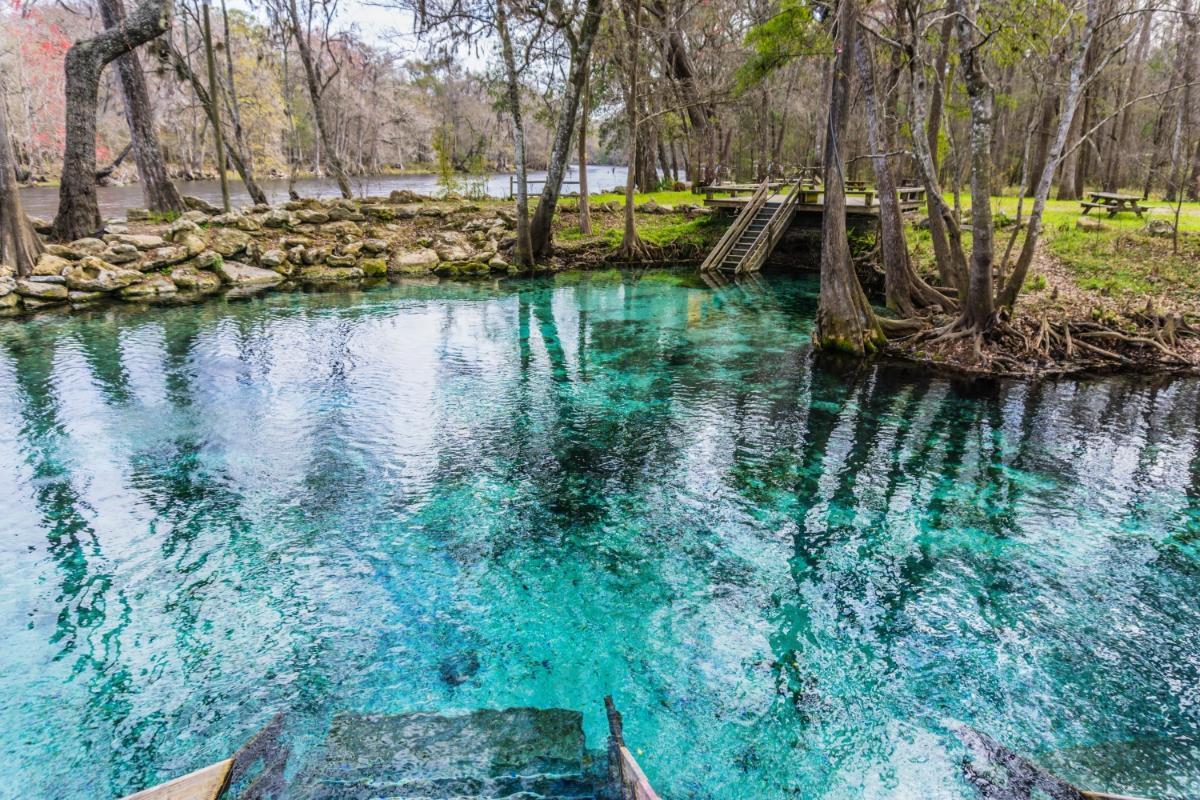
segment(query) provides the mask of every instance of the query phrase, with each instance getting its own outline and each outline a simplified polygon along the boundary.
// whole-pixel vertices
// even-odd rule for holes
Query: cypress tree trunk
[[[107,28],[91,38],[76,42],[67,53],[65,60],[66,90],[66,137],[58,212],[54,224],[52,236],[56,241],[69,241],[91,235],[101,230],[101,221],[96,192],[96,133],[98,92],[101,73],[108,63],[164,33],[169,27],[174,8],[174,0],[147,0],[119,25]]]
[[[550,248],[553,218],[569,156],[570,144],[580,101],[589,77],[590,53],[599,26],[601,14],[601,0],[588,0],[574,50],[565,93],[563,99],[549,161],[546,180],[533,217],[530,232],[533,257],[539,258],[547,254]]]
[[[841,0],[838,8],[835,56],[827,121],[825,149],[825,201],[822,223],[820,289],[815,341],[819,348],[838,350],[861,356],[874,351],[883,344],[884,338],[878,321],[857,279],[850,256],[846,225],[844,165],[841,150],[844,145],[850,92],[850,72],[853,62],[857,23],[856,0]]]
[[[127,123],[131,134],[132,149],[142,186],[146,207],[155,212],[181,212],[185,210],[181,195],[169,177],[156,131],[154,114],[140,61],[135,51],[130,51],[116,60]],[[117,26],[125,18],[122,0],[100,0],[99,4],[103,23],[108,29]]]
[[[42,244],[25,213],[22,205],[17,178],[15,158],[12,149],[6,105],[0,101],[0,264],[12,266],[19,277],[29,275],[42,251]],[[0,79],[0,90],[5,82]]]

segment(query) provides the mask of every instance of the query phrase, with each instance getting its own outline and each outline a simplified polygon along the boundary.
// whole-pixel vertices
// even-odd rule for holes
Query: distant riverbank
[[[405,190],[424,195],[436,195],[445,191],[436,174],[385,174],[381,175],[351,177],[353,191],[357,197],[386,196],[393,191]],[[102,215],[108,218],[123,217],[126,209],[145,206],[141,185],[103,186],[97,190]],[[512,173],[487,173],[489,174],[456,176],[459,192],[498,198],[509,196]],[[51,219],[57,211],[59,188],[53,185],[25,186],[21,191],[25,211],[32,216]],[[609,191],[625,186],[627,171],[625,166],[588,166],[589,192]],[[296,181],[295,188],[302,197],[321,199],[337,197],[339,193],[335,181],[327,178],[303,178]],[[218,205],[222,199],[218,180],[177,181],[181,192]],[[264,179],[259,182],[273,206],[289,200],[287,179]],[[251,200],[240,181],[230,175],[231,200],[235,206],[251,204]],[[565,177],[563,192],[578,192],[578,168],[572,166]],[[531,191],[540,192],[546,171],[530,171]]]

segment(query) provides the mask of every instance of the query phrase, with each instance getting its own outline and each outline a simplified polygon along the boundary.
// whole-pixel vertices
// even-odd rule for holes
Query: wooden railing
[[[604,698],[610,731],[608,746],[610,796],[622,800],[660,800],[632,754],[625,745],[623,734],[623,721],[620,713],[616,708],[610,695]]]
[[[717,269],[742,234],[770,196],[771,186],[769,181],[764,181],[755,192],[734,221],[705,260],[700,267],[701,271],[709,271]]]
[[[778,242],[791,219],[792,214],[797,204],[801,191],[801,182],[797,181],[793,185],[782,204],[775,210],[762,232],[742,259],[735,272],[740,273],[757,271]]]

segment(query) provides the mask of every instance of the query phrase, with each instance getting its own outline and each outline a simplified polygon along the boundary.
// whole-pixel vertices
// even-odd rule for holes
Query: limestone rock
[[[1172,237],[1175,233],[1175,226],[1170,220],[1161,219],[1151,219],[1147,221],[1144,228],[1145,232],[1151,236],[1158,237]]]
[[[1108,230],[1109,226],[1098,220],[1080,216],[1076,221],[1075,225],[1077,229],[1087,232],[1100,232]]]
[[[201,236],[194,234],[187,234],[176,242],[187,251],[189,257],[195,257],[207,249],[207,245],[205,241]]]
[[[297,265],[302,265],[304,262],[304,257],[307,249],[302,245],[296,245],[288,250],[287,255],[287,259],[290,264]]]
[[[143,208],[130,208],[126,210],[125,219],[130,222],[148,221],[153,217],[149,209]]]
[[[93,304],[102,300],[108,296],[107,292],[95,291],[86,291],[68,290],[68,300],[74,308],[78,308]]]
[[[30,223],[36,232],[42,235],[49,235],[53,229],[53,223],[43,218],[30,216],[29,219]]]
[[[343,221],[330,222],[321,226],[321,231],[323,235],[333,238],[340,238],[344,237],[361,238],[363,234],[362,228],[356,222],[348,220],[341,220]]]
[[[332,267],[325,265],[304,266],[296,276],[305,283],[316,284],[334,283],[364,278],[364,271],[356,267]]]
[[[360,209],[365,217],[382,222],[390,221],[397,218],[396,209],[385,205],[365,205]]]
[[[262,226],[258,220],[251,216],[244,215],[240,215],[233,221],[233,227],[239,230],[247,232],[256,232],[261,230]]]
[[[87,292],[108,292],[123,288],[143,279],[142,273],[137,270],[113,266],[95,257],[88,257],[67,267],[63,274],[67,287],[73,290]]]
[[[141,271],[149,271],[180,263],[186,260],[192,256],[185,247],[178,245],[173,245],[159,248],[147,254],[146,258],[140,265]]]
[[[244,251],[250,241],[249,235],[242,231],[226,228],[218,228],[211,233],[208,246],[214,251],[224,257],[234,256]]]
[[[384,240],[376,238],[369,238],[362,242],[362,249],[370,254],[378,254],[385,253],[388,249],[388,243]]]
[[[179,289],[203,293],[210,293],[219,289],[221,281],[218,275],[212,272],[200,270],[192,265],[186,264],[174,268],[170,274],[171,279]]]
[[[356,256],[349,254],[331,254],[324,260],[326,265],[333,268],[341,268],[354,266],[357,260]]]
[[[74,262],[73,261],[45,252],[39,258],[33,270],[33,275],[61,275],[64,269]]]
[[[215,270],[216,266],[224,259],[219,254],[211,250],[206,250],[196,257],[194,260],[195,265],[201,269]]]
[[[112,245],[100,255],[102,259],[110,264],[117,265],[126,264],[137,261],[140,257],[140,253],[137,247],[131,244],[118,242]]]
[[[283,276],[274,271],[235,262],[223,260],[214,266],[214,270],[221,278],[223,282],[236,286],[257,285],[274,285],[284,280]]]
[[[114,237],[116,242],[122,244],[131,245],[141,251],[147,251],[164,246],[166,242],[164,238],[156,235],[142,234],[122,234]]]
[[[26,278],[16,279],[16,293],[23,297],[46,302],[62,302],[67,300],[68,294],[67,286],[55,283],[37,282]]]
[[[287,260],[287,255],[282,249],[271,249],[262,253],[259,258],[259,264],[264,267],[274,269],[284,264]]]
[[[165,237],[168,241],[175,242],[181,242],[186,237],[200,234],[200,227],[192,221],[187,219],[181,218],[173,223],[166,231]]]
[[[48,244],[45,248],[45,253],[70,261],[77,261],[89,253],[79,251],[68,245],[56,244]]]
[[[393,204],[408,204],[421,203],[425,198],[418,194],[409,190],[402,189],[393,191],[389,194],[388,201]]]
[[[331,253],[330,248],[326,247],[314,246],[305,248],[303,258],[303,263],[308,266],[317,265],[324,263]]]
[[[209,218],[207,214],[201,211],[195,210],[190,210],[181,215],[180,219],[193,222],[198,224],[207,223]]]
[[[388,271],[388,264],[385,259],[368,257],[359,260],[357,266],[365,275],[369,277],[386,275]]]
[[[182,199],[186,207],[190,210],[202,213],[207,216],[213,216],[222,213],[222,209],[200,198],[184,195]]]
[[[118,291],[122,298],[129,299],[151,299],[174,295],[178,290],[176,285],[170,277],[161,273],[147,275],[143,281],[128,286]]]
[[[389,266],[389,271],[394,273],[409,274],[424,274],[433,270],[438,264],[440,260],[438,253],[434,249],[424,248],[418,250],[396,254],[391,260]]]
[[[440,260],[449,262],[458,261],[465,261],[471,259],[473,252],[466,236],[460,233],[450,231],[439,234],[434,244],[434,249],[437,253]]]
[[[88,255],[98,255],[104,251],[107,247],[107,243],[99,239],[88,237],[71,242],[69,246],[71,250],[79,254],[79,258]]]
[[[9,295],[14,293],[16,289],[16,282],[14,278],[9,276],[0,277],[0,298],[9,296]]]
[[[297,211],[296,214],[301,223],[319,225],[329,222],[329,215],[322,210],[304,208]]]
[[[293,217],[293,215],[286,210],[282,209],[270,210],[263,216],[262,223],[264,227],[271,228],[289,228],[298,223],[298,217]]]
[[[335,205],[328,209],[328,218],[330,222],[343,221],[349,221],[360,222],[365,219],[364,215],[359,211],[357,207],[346,204],[341,204]]]
[[[17,315],[22,312],[21,299],[15,292],[0,296],[0,317],[8,317]]]

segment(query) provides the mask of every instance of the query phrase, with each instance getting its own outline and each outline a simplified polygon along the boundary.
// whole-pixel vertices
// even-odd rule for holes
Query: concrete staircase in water
[[[411,713],[393,715],[346,713],[335,716],[320,760],[296,777],[290,796],[307,800],[562,800],[592,800],[601,794],[605,767],[603,759],[592,759],[586,752],[581,713],[563,709],[514,708],[501,710],[481,710],[459,715]]]

